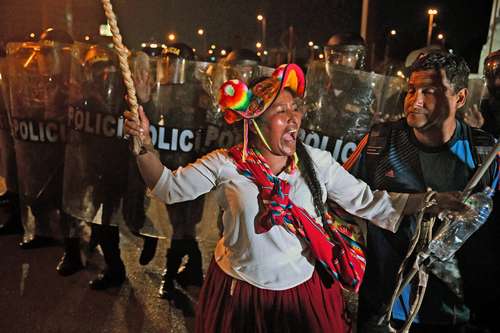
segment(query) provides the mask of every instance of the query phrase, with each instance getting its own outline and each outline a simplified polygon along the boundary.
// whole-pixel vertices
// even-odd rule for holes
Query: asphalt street
[[[99,248],[90,253],[83,243],[87,264],[85,269],[68,277],[59,276],[55,268],[63,252],[62,245],[38,249],[24,250],[19,247],[20,235],[0,236],[0,332],[166,332],[194,332],[194,315],[199,288],[184,290],[180,288],[175,301],[168,301],[158,297],[158,291],[165,262],[165,254],[169,244],[169,238],[160,240],[155,258],[147,266],[141,266],[138,261],[143,240],[130,234],[126,228],[122,228],[120,241],[121,255],[126,267],[128,280],[122,287],[103,291],[96,291],[88,289],[88,283],[105,265]],[[208,266],[218,235],[216,221],[204,220],[198,226],[197,232],[199,244],[202,251],[204,270]]]

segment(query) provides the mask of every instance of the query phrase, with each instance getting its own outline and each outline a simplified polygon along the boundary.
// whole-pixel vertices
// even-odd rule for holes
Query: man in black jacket
[[[494,144],[493,138],[480,130],[474,130],[455,118],[456,111],[465,104],[467,93],[468,66],[463,59],[455,55],[438,52],[432,52],[417,59],[410,69],[408,92],[404,104],[406,119],[400,122],[383,124],[372,128],[367,140],[363,140],[361,146],[352,156],[346,166],[352,166],[351,172],[368,182],[373,188],[397,192],[419,192],[431,188],[436,191],[462,191],[473,174],[481,158],[482,153]],[[426,294],[413,326],[413,332],[469,332],[473,310],[487,306],[494,307],[497,290],[490,288],[487,295],[481,293],[486,285],[494,286],[496,265],[491,262],[495,259],[491,249],[493,238],[484,230],[479,230],[465,245],[451,261],[436,264],[430,271]],[[416,228],[415,216],[403,219],[396,233],[390,233],[368,224],[367,243],[367,270],[360,293],[358,327],[360,332],[383,332],[388,329],[377,325],[378,320],[384,315],[393,293],[398,269],[405,255]],[[398,298],[392,311],[393,326],[398,326],[407,319],[411,302],[410,294],[415,286],[411,283],[405,287],[402,297]],[[482,185],[490,185],[497,172],[494,165]],[[470,280],[481,276],[482,283]],[[483,228],[487,229],[494,221],[490,220]]]

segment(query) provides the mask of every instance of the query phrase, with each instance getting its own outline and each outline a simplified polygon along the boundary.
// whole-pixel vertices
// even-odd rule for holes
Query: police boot
[[[59,245],[59,242],[54,239],[54,238],[46,236],[42,236],[42,234],[45,235],[49,232],[50,227],[50,223],[54,210],[53,203],[48,201],[40,200],[36,200],[31,206],[31,210],[33,215],[35,219],[35,234],[33,238],[29,239],[23,239],[21,243],[19,244],[22,249],[35,249],[39,248],[52,246]]]
[[[103,290],[114,287],[118,287],[122,285],[126,279],[125,268],[120,256],[119,239],[119,231],[118,227],[114,226],[93,225],[92,232],[97,231],[99,243],[103,252],[105,262],[107,266],[103,273],[98,275],[98,277],[89,283],[89,288],[96,290]]]
[[[64,254],[56,268],[56,269],[61,276],[68,276],[73,274],[84,268],[83,267],[80,252],[80,238],[64,238]]]
[[[95,251],[98,244],[98,242],[97,231],[96,233],[92,227],[91,230],[89,241],[87,247],[87,251],[89,254],[93,254]]]
[[[174,280],[176,279],[178,270],[185,252],[183,251],[182,244],[182,240],[171,240],[171,247],[168,249],[166,257],[166,268],[162,275],[162,279],[159,291],[159,297],[166,299],[171,299],[175,290],[174,284]]]
[[[143,246],[139,260],[140,265],[146,265],[154,258],[156,251],[158,240],[157,238],[142,235],[143,241]]]
[[[182,287],[193,286],[201,287],[203,283],[202,260],[201,252],[195,239],[186,239],[188,240],[183,240],[184,244],[185,252],[189,258],[187,263],[184,269],[178,275],[176,280]]]

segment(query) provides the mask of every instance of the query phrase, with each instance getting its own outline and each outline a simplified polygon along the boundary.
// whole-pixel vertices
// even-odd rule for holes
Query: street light
[[[205,32],[203,28],[199,28],[197,31],[198,37],[199,35],[202,40],[202,44],[201,49],[206,50],[207,48],[207,43],[206,36]]]
[[[396,37],[397,33],[398,32],[394,29],[390,30],[386,37],[386,41],[384,53],[384,62],[387,63],[389,58],[389,55],[390,45],[392,41],[392,39]]]
[[[314,43],[313,41],[309,41],[308,43],[309,51],[309,55],[310,61],[312,61],[314,57],[314,51],[313,46],[314,48]]]
[[[266,26],[267,24],[266,19],[263,15],[259,14],[258,16],[257,14],[257,20],[261,22],[262,34],[262,43],[267,46],[266,41]]]
[[[429,9],[427,13],[428,13],[429,17],[428,26],[427,41],[427,45],[428,47],[431,43],[431,40],[433,25],[434,16],[438,14],[438,11],[435,9],[431,9],[433,8]]]
[[[174,33],[170,33],[168,36],[168,40],[170,41],[174,41],[176,39],[176,35]]]
[[[257,42],[256,44],[256,48],[259,49],[261,48],[263,44],[261,42]]]
[[[437,38],[441,43],[444,47],[445,43],[445,35],[443,33],[439,33],[437,36]]]
[[[216,49],[216,45],[214,44],[212,44],[211,47],[212,50],[215,50]]]

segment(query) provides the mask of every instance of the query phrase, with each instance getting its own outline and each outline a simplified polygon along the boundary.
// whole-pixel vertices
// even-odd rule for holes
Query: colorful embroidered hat
[[[246,158],[249,138],[249,122],[251,120],[260,138],[269,150],[271,149],[266,139],[263,135],[254,119],[264,113],[274,102],[282,91],[286,88],[288,88],[295,92],[299,97],[303,97],[305,88],[305,81],[304,74],[300,67],[294,64],[285,64],[278,67],[269,78],[264,79],[258,83],[250,90],[243,81],[237,80],[231,80],[227,81],[221,86],[219,102],[224,111],[224,117],[227,123],[231,124],[239,120],[243,119],[244,123],[243,148],[243,162]],[[294,158],[297,159],[295,154]]]
[[[258,83],[250,90],[243,81],[237,80],[231,80],[227,81],[221,86],[219,102],[225,113],[225,121],[231,124],[241,119],[252,119],[257,117],[264,113],[274,102],[283,89],[288,88],[295,92],[299,97],[303,97],[305,88],[305,81],[304,74],[298,65],[292,64],[285,64],[280,66],[273,72],[272,76]]]

